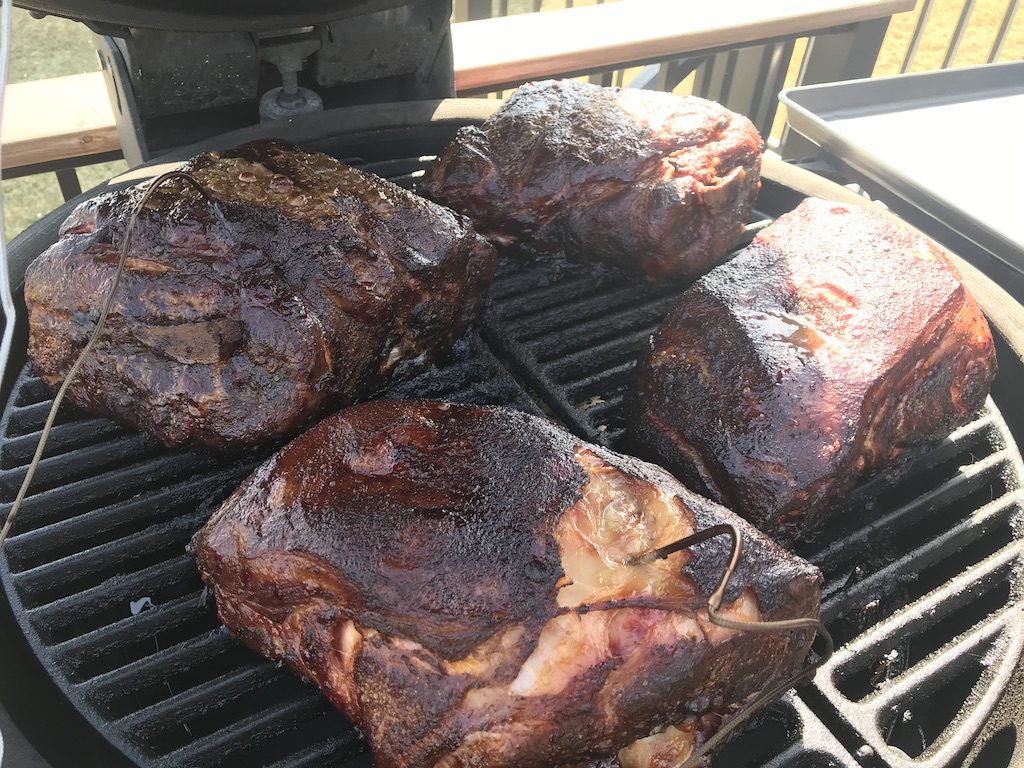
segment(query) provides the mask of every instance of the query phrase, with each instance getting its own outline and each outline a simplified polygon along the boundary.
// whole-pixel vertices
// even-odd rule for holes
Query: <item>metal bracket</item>
[[[298,85],[298,77],[306,60],[321,47],[321,36],[311,27],[296,34],[282,37],[272,37],[259,47],[261,58],[275,66],[280,74],[283,85],[265,92],[260,99],[260,120],[273,120],[323,110],[323,101],[314,90]]]

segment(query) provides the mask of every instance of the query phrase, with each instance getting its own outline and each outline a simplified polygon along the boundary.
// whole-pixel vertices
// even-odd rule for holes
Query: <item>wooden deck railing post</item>
[[[453,20],[456,22],[483,19],[492,17],[492,5],[491,0],[455,0],[453,7]],[[505,14],[500,15],[507,15],[507,2],[505,8]]]

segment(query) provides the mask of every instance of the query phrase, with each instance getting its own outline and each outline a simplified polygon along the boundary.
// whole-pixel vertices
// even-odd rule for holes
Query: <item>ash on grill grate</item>
[[[114,731],[124,751],[142,765],[294,766],[331,764],[364,752],[360,737],[314,688],[252,653],[230,638],[220,625],[185,545],[219,503],[273,448],[228,455],[205,450],[170,451],[151,438],[68,408],[57,426],[14,530],[4,549],[4,581],[16,612],[27,620],[29,638],[50,672],[94,722]],[[446,364],[388,388],[383,397],[438,397],[464,402],[506,404],[536,413],[536,407],[473,330],[458,342]],[[20,376],[0,426],[0,499],[9,506],[23,477],[50,402],[50,394],[28,367]]]
[[[979,418],[915,461],[906,476],[895,482],[883,477],[865,485],[844,512],[867,521],[852,532],[840,522],[828,542],[804,554],[827,572],[823,613],[829,627],[843,646],[820,671],[814,683],[830,706],[888,765],[908,764],[907,758],[932,758],[950,765],[987,717],[993,704],[990,691],[998,689],[1023,649],[1019,628],[1024,612],[1019,577],[1024,561],[1024,543],[1021,538],[1023,468],[1020,453],[991,400]]]
[[[858,764],[800,699],[790,692],[777,701],[769,705],[740,729],[725,745],[713,760],[713,768],[732,768],[736,766],[761,766],[765,768],[853,768]]]

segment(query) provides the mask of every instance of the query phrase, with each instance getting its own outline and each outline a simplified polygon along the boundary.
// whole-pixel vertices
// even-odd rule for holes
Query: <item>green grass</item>
[[[13,83],[22,82],[47,77],[76,74],[93,71],[99,68],[97,57],[90,33],[83,25],[64,19],[53,17],[34,19],[24,9],[16,8],[12,10],[12,32],[9,80]]]
[[[10,64],[11,83],[93,71],[99,67],[91,34],[83,25],[59,18],[32,19],[25,10],[13,9],[12,48]],[[8,239],[63,202],[53,173],[2,181]],[[997,28],[1010,0],[977,0],[968,31],[953,65],[961,66],[985,62]],[[924,39],[913,65],[914,72],[939,67],[965,0],[935,0]],[[922,2],[918,1],[918,10],[894,16],[876,67],[875,75],[897,73],[913,31]],[[83,188],[87,189],[123,171],[126,167],[122,161],[79,168]],[[1024,10],[1015,19],[1000,59],[1006,61],[1024,58]],[[510,13],[532,10],[532,0],[509,0]],[[566,0],[543,0],[542,8],[548,10],[565,7]],[[576,0],[576,5],[590,5],[598,0]],[[794,63],[791,80],[795,81],[798,65]],[[688,81],[683,83],[680,92],[687,90]],[[781,129],[781,115],[777,127]]]
[[[11,48],[9,80],[13,83],[99,70],[99,64],[91,33],[80,23],[54,17],[39,20],[31,18],[27,11],[16,8],[12,10]],[[52,173],[2,181],[6,236],[11,239],[43,215],[63,202],[56,178]],[[81,167],[78,172],[83,188],[87,189],[125,170],[126,163],[120,161]]]

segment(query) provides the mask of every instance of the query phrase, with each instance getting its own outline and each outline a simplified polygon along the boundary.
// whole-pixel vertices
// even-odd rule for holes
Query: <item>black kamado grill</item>
[[[229,456],[204,450],[167,450],[151,438],[66,407],[61,413],[27,500],[0,560],[5,599],[0,634],[0,695],[17,723],[54,766],[199,766],[296,768],[371,765],[364,740],[312,686],[247,650],[220,626],[185,544],[223,498],[271,449]],[[898,483],[877,477],[849,496],[834,526],[800,552],[825,571],[824,615],[838,651],[810,684],[771,705],[720,753],[713,765],[806,768],[830,766],[1009,766],[1024,758],[1014,723],[1020,722],[1024,631],[1021,573],[1024,539],[1020,524],[1024,467],[1016,442],[1024,441],[1024,309],[974,269],[964,271],[996,334],[1000,369],[991,400],[973,422],[915,460],[912,472]],[[319,150],[409,187],[459,126],[480,121],[496,107],[496,101],[440,99],[452,93],[447,2],[411,6],[372,0],[340,11],[294,0],[286,17],[271,3],[228,4],[178,3],[173,10],[93,0],[36,7],[88,20],[97,31],[128,37],[106,42],[112,89],[128,104],[138,159],[171,146],[174,135],[204,139],[153,162],[159,164],[259,137],[279,137]],[[683,285],[626,278],[610,267],[504,260],[482,321],[460,341],[446,365],[389,389],[388,397],[439,397],[468,402],[506,404],[553,417],[586,439],[625,449],[622,395],[636,358]],[[0,426],[0,502],[10,508],[50,405],[50,394],[26,363],[26,332],[21,288],[26,264],[52,242],[73,201],[46,216],[10,245],[7,265],[19,312],[4,374]],[[219,79],[217,66],[256,67],[251,94],[264,91],[270,76],[241,38],[257,47],[280,28],[290,31],[271,60],[281,64],[277,84],[310,85],[323,74],[325,110],[219,134],[219,127],[257,122],[257,101],[230,95],[240,78]],[[862,203],[855,193],[796,168],[767,160],[763,189],[744,241],[810,194]],[[287,42],[348,40],[354,55],[366,55],[365,40],[387,38],[419,42],[375,54],[379,89],[365,83],[367,70],[334,47],[311,69],[290,77]],[[197,94],[150,66],[173,70],[171,52],[154,46],[173,38],[193,54],[208,42],[222,56],[184,75],[203,77]],[[177,101],[154,114],[153,83],[179,95]],[[378,104],[332,109],[332,102],[381,100]],[[302,100],[292,86],[284,104]]]

